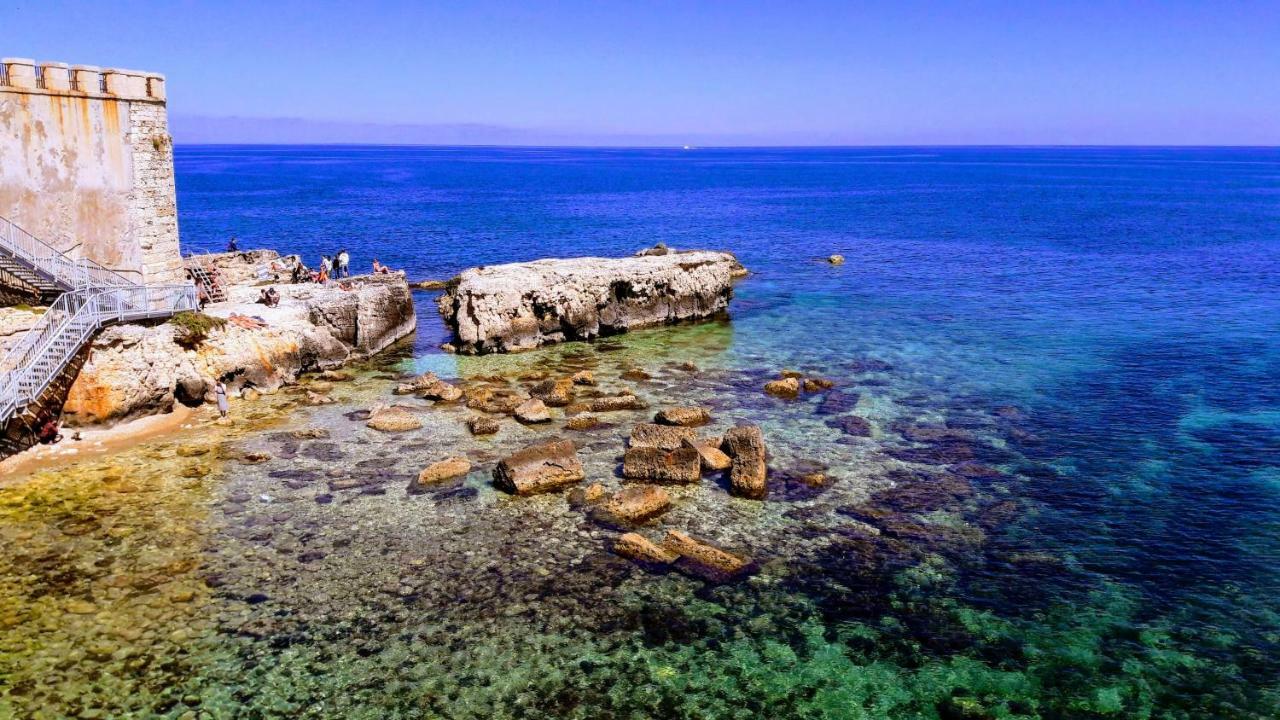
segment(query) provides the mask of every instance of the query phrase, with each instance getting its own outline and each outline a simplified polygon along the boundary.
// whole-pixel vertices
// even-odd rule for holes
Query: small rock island
[[[725,312],[732,294],[733,280],[746,272],[732,253],[704,251],[670,252],[663,249],[659,255],[651,250],[634,257],[549,259],[468,269],[449,283],[438,301],[439,312],[456,337],[452,349],[468,355],[519,351],[568,340],[586,340],[642,327],[708,318]]]

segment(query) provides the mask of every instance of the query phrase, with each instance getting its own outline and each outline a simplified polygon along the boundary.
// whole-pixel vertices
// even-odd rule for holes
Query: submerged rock
[[[432,485],[466,475],[471,471],[471,463],[466,457],[456,456],[429,465],[419,473],[417,480],[419,486]]]
[[[859,402],[861,396],[857,393],[836,390],[826,394],[816,408],[816,413],[820,415],[834,415],[848,412],[854,410]]]
[[[476,435],[487,435],[497,433],[500,428],[500,423],[497,419],[484,416],[475,416],[467,419],[467,426],[471,434]]]
[[[840,265],[844,264],[845,260],[844,256],[840,254],[833,254],[827,257],[827,262],[832,265]]]
[[[710,422],[711,418],[710,412],[706,408],[682,406],[666,408],[655,415],[655,423],[676,426],[692,427],[704,425]]]
[[[591,370],[583,370],[574,374],[571,379],[573,384],[583,386],[592,386],[596,385],[596,381]]]
[[[605,488],[601,483],[595,482],[584,488],[577,487],[570,491],[568,498],[570,505],[575,507],[583,505],[597,502],[605,496]]]
[[[524,448],[500,461],[494,471],[494,481],[496,486],[505,491],[518,495],[529,495],[558,490],[581,481],[585,475],[573,442],[568,440],[556,440]]]
[[[446,403],[456,402],[462,399],[464,395],[463,391],[459,388],[442,380],[438,380],[422,390],[419,394],[423,398]]]
[[[801,385],[799,379],[792,377],[788,377],[771,381],[766,383],[763,390],[768,394],[787,399],[793,399],[799,396]]]
[[[915,425],[909,425],[899,428],[903,436],[907,439],[915,442],[936,444],[937,443],[968,442],[974,440],[974,435],[970,430],[953,428]]]
[[[316,375],[318,380],[330,382],[348,382],[354,380],[354,375],[349,372],[337,370],[325,370]]]
[[[400,406],[381,406],[371,410],[370,417],[366,423],[367,427],[384,432],[400,432],[418,429],[423,426],[422,421],[407,409]]]
[[[638,562],[662,565],[668,565],[675,562],[680,557],[679,553],[656,544],[638,533],[631,532],[625,534],[618,538],[614,545],[614,551],[618,554]]]
[[[711,545],[699,541],[682,532],[671,530],[666,535],[661,544],[662,548],[679,556],[677,563],[681,569],[708,580],[721,582],[734,578],[749,569],[750,561],[727,552]]]
[[[609,412],[631,410],[644,410],[648,405],[635,395],[623,394],[624,395],[610,396],[593,399],[588,405],[589,412]]]
[[[449,383],[442,380],[432,371],[421,375],[408,382],[399,384],[392,392],[398,395],[416,395],[428,399],[446,402],[455,402],[463,397],[462,390]]]
[[[671,497],[665,489],[651,485],[636,485],[627,487],[611,496],[600,505],[599,511],[609,519],[618,522],[639,523],[657,516],[667,511],[671,504]]]
[[[583,431],[593,429],[601,424],[599,418],[589,415],[579,415],[569,419],[566,424],[566,428],[577,431]]]
[[[464,392],[468,408],[492,414],[511,414],[529,398],[513,388],[497,387],[490,385],[469,386]]]
[[[692,252],[614,259],[593,258],[557,259],[474,268],[464,271],[439,298],[438,309],[456,336],[455,345],[460,352],[473,354],[518,351],[567,340],[588,339],[641,327],[709,317],[725,311],[732,293],[732,277],[739,264],[731,254],[714,252]]]
[[[846,435],[857,437],[870,437],[872,433],[872,428],[870,422],[864,418],[856,415],[846,415],[835,418],[832,418],[825,421],[826,426],[838,429]]]
[[[803,390],[808,393],[815,393],[833,388],[835,383],[828,379],[816,377],[808,377],[803,379]]]
[[[541,400],[548,406],[557,407],[563,407],[569,405],[574,399],[574,382],[572,378],[546,379],[536,385],[529,391],[532,396]]]
[[[732,494],[753,499],[763,499],[767,493],[767,451],[762,433],[759,426],[736,426],[726,432],[722,444],[722,449],[733,460],[729,471]]]
[[[523,423],[530,424],[536,424],[550,422],[552,417],[545,403],[541,400],[537,398],[530,398],[524,402],[515,409],[514,414],[517,420]]]

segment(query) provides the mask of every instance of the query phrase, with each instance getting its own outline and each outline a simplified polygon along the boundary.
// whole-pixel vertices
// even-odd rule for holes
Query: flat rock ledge
[[[519,351],[568,340],[584,340],[623,332],[635,328],[709,318],[725,312],[731,297],[733,280],[744,272],[733,254],[707,251],[689,251],[666,254],[612,259],[600,258],[549,259],[468,269],[452,281],[438,300],[438,310],[455,335],[454,348],[462,354],[481,354]]]

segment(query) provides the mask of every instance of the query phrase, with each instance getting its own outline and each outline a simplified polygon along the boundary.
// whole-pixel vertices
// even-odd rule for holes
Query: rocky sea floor
[[[1141,590],[1094,571],[1052,527],[1065,521],[1040,500],[1053,492],[1105,493],[1061,464],[1030,410],[976,392],[905,357],[793,355],[789,368],[834,381],[834,387],[786,401],[761,391],[785,367],[734,343],[732,325],[718,322],[648,331],[508,356],[397,355],[355,370],[352,381],[315,381],[233,407],[235,423],[221,428],[204,414],[197,429],[113,455],[4,482],[0,503],[0,715],[19,717],[451,717],[816,717],[1267,717],[1280,704],[1276,634],[1252,636],[1190,619],[1194,606],[1155,612]],[[770,491],[764,502],[738,498],[714,474],[691,486],[670,486],[672,510],[635,528],[604,523],[561,493],[516,498],[494,489],[491,473],[498,459],[529,444],[560,436],[575,441],[589,482],[621,489],[620,461],[631,428],[672,404],[709,408],[708,436],[738,424],[760,424],[770,451]],[[496,435],[473,437],[464,423],[475,410],[391,393],[398,382],[428,369],[459,385],[486,383],[524,389],[542,379],[591,370],[599,384],[578,390],[580,398],[634,390],[647,409],[600,413],[596,428],[572,431],[558,408],[551,423],[527,426],[505,416]],[[643,567],[611,551],[626,529],[654,538],[676,529],[753,561],[746,576],[718,583],[679,570]],[[424,427],[394,434],[366,428],[367,408],[389,401],[408,406]],[[457,454],[473,463],[466,477],[425,489],[414,487],[421,468]],[[1265,602],[1240,590],[1234,601],[1258,611],[1257,626],[1280,628]],[[333,397],[334,404],[309,406],[308,391]]]

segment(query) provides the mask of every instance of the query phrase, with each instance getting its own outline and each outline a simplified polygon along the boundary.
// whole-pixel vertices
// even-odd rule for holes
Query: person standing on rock
[[[350,277],[349,266],[350,257],[348,251],[344,248],[338,254],[337,259],[340,276],[346,278]]]
[[[229,241],[226,248],[226,252],[238,252],[239,249],[236,237],[232,236]]]
[[[220,380],[216,382],[214,390],[217,405],[221,418],[226,418],[228,414],[229,408],[227,393],[227,388],[223,382]]]

